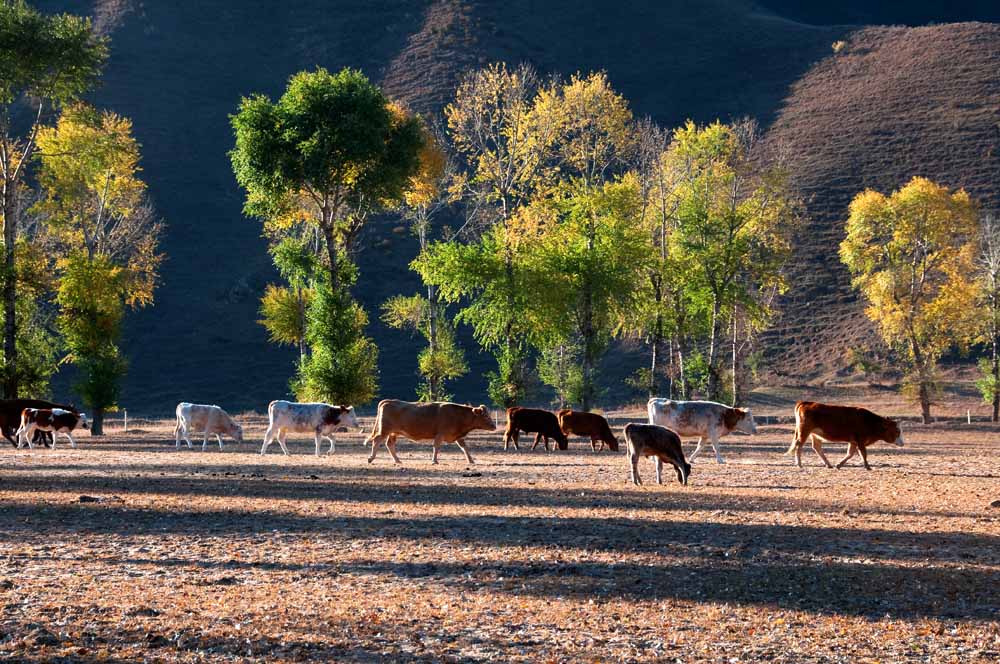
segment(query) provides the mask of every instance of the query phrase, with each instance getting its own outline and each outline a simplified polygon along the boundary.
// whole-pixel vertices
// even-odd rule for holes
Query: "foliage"
[[[396,329],[410,329],[420,333],[428,342],[428,346],[421,351],[418,357],[418,369],[424,380],[418,387],[418,395],[421,401],[442,401],[451,398],[444,391],[445,382],[464,375],[468,370],[462,350],[457,345],[453,328],[447,321],[439,304],[434,304],[420,295],[408,296],[397,296],[384,303],[382,319],[387,325]],[[437,315],[432,318],[432,307],[438,307]]]
[[[93,36],[90,20],[66,14],[44,15],[22,0],[12,0],[0,4],[0,174],[3,192],[0,209],[3,220],[3,267],[1,272],[4,328],[3,339],[4,394],[8,397],[18,396],[21,371],[18,349],[22,341],[17,310],[20,286],[16,276],[18,239],[23,227],[22,215],[25,207],[20,199],[29,166],[35,155],[37,134],[45,118],[46,110],[76,100],[93,86],[107,55],[106,40]],[[31,112],[32,120],[28,123],[16,116],[24,110]],[[28,127],[24,134],[17,133],[22,127]]]
[[[313,300],[308,312],[306,339],[312,352],[300,362],[298,373],[290,386],[299,400],[322,401],[340,404],[359,404],[368,402],[376,396],[378,387],[377,346],[363,333],[369,319],[361,307],[348,293],[333,290],[326,281],[316,284]]]
[[[974,382],[983,399],[984,403],[992,404],[1000,391],[1000,382],[996,379],[991,358],[983,357],[978,360],[977,365],[980,375]]]
[[[538,362],[538,374],[540,379],[555,390],[558,406],[562,408],[568,404],[583,403],[587,390],[594,391],[593,385],[586,386],[580,359],[581,351],[579,347],[565,344],[561,344],[556,346],[543,349]]]
[[[910,369],[907,379],[914,389],[921,404],[924,420],[928,421],[938,358],[952,346],[967,346],[976,334],[979,312],[968,304],[976,300],[978,290],[974,275],[978,225],[975,206],[964,190],[954,192],[925,178],[915,177],[904,187],[887,196],[871,189],[860,193],[851,202],[846,238],[840,246],[840,256],[853,275],[853,284],[868,302],[867,314],[878,326],[883,339],[906,359]]]

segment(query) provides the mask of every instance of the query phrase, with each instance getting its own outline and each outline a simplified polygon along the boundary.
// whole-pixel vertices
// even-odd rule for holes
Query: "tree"
[[[616,181],[590,186],[580,180],[567,184],[559,198],[544,202],[555,222],[545,223],[538,237],[527,244],[525,260],[529,274],[529,308],[533,313],[528,319],[537,327],[532,337],[539,340],[543,349],[566,347],[578,349],[580,368],[576,401],[584,411],[590,410],[599,395],[596,368],[633,304],[639,284],[645,273],[649,247],[646,233],[641,223],[641,198],[637,177],[629,174]]]
[[[55,126],[40,129],[37,136],[41,166],[37,176],[44,195],[32,209],[44,217],[47,230],[60,248],[61,258],[55,263],[59,279],[56,301],[59,307],[57,322],[68,351],[67,360],[78,366],[81,378],[76,387],[92,412],[94,433],[101,436],[104,412],[116,408],[127,363],[120,350],[121,325],[126,309],[152,305],[161,257],[157,252],[161,227],[147,198],[144,184],[139,178],[139,146],[132,135],[132,122],[111,112],[102,112],[80,104],[65,109]]]
[[[36,139],[49,111],[77,98],[92,87],[107,56],[106,41],[93,35],[90,20],[66,14],[43,15],[22,0],[11,0],[0,4],[0,180],[0,212],[3,218],[4,259],[2,277],[3,282],[4,360],[3,390],[6,398],[16,398],[19,392],[18,334],[16,256],[21,214],[25,207],[20,199],[26,174],[35,155]],[[18,110],[30,108],[30,119],[18,118]]]
[[[286,230],[297,225],[315,229],[321,237],[326,275],[317,289],[308,318],[311,327],[306,336],[313,352],[302,355],[295,383],[303,393],[341,403],[358,403],[361,396],[374,394],[377,349],[363,331],[368,318],[348,293],[357,275],[350,257],[356,239],[371,215],[398,203],[417,169],[423,138],[419,119],[403,112],[359,71],[345,69],[334,75],[322,68],[293,75],[284,94],[275,103],[262,94],[244,98],[231,121],[235,134],[235,146],[230,155],[236,179],[246,191],[245,213],[263,219],[267,230]],[[366,376],[342,363],[368,352],[360,364],[372,372]],[[344,329],[335,331],[320,316],[328,315],[347,324]]]
[[[307,317],[307,313],[313,301],[315,292],[314,285],[318,277],[320,267],[316,255],[308,240],[294,235],[288,235],[271,247],[272,258],[280,273],[289,284],[288,288],[272,284],[268,285],[261,300],[261,318],[258,322],[268,330],[271,342],[295,346],[298,350],[300,367],[306,361]]]
[[[997,422],[1000,418],[1000,220],[993,214],[985,214],[982,219],[978,255],[976,261],[977,272],[980,280],[981,298],[983,304],[984,320],[982,338],[990,347],[991,355],[979,363],[982,375],[977,384],[985,400],[992,404],[992,421]]]
[[[415,330],[426,338],[428,345],[418,356],[418,370],[425,380],[418,388],[418,397],[424,401],[441,401],[450,398],[445,391],[444,382],[464,375],[468,370],[463,353],[456,342],[454,327],[446,318],[444,304],[439,300],[436,286],[430,282],[426,286],[426,298],[416,295],[409,297],[399,295],[384,303],[382,320],[393,328]],[[455,176],[454,165],[443,148],[444,138],[425,127],[424,146],[420,154],[420,166],[405,194],[401,210],[403,218],[409,222],[411,229],[418,238],[421,252],[428,248],[433,219],[453,198],[451,187]]]
[[[471,237],[475,246],[459,247],[452,243],[432,243],[414,265],[426,282],[440,288],[446,302],[471,297],[477,300],[462,310],[457,318],[473,324],[479,342],[494,352],[499,369],[490,376],[490,395],[496,403],[508,407],[522,400],[527,386],[526,361],[526,330],[520,322],[517,264],[518,238],[511,226],[522,208],[538,190],[547,186],[554,172],[553,149],[558,120],[551,113],[541,112],[537,104],[540,85],[536,72],[524,64],[512,70],[500,62],[466,75],[458,87],[455,101],[445,109],[450,137],[466,170],[456,185],[467,205],[467,221],[458,234]],[[487,265],[485,275],[478,274],[480,264]]]
[[[709,336],[706,360],[708,369],[707,398],[720,399],[722,392],[722,355],[723,331],[738,306],[755,331],[761,329],[772,315],[769,293],[785,289],[783,267],[791,251],[790,235],[798,217],[799,202],[791,192],[785,172],[763,151],[757,126],[751,120],[730,125],[715,123],[701,128],[690,121],[676,131],[664,160],[676,198],[675,225],[670,240],[675,246],[677,260],[690,266],[691,281],[685,287],[690,298],[706,302],[709,314]]]
[[[971,341],[977,327],[977,308],[969,306],[978,294],[975,264],[977,251],[978,227],[976,207],[964,190],[954,192],[925,178],[914,177],[907,185],[887,196],[871,189],[857,194],[850,204],[846,239],[840,244],[840,257],[853,275],[852,284],[868,301],[867,314],[878,326],[883,339],[906,359],[909,366],[908,387],[917,395],[924,423],[930,423],[930,409],[935,388],[937,363],[942,354],[955,345],[963,346]]]

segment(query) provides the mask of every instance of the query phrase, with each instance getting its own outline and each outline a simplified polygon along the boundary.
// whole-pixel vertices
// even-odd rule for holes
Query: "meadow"
[[[725,466],[704,457],[695,464],[688,488],[673,481],[657,487],[649,461],[640,466],[646,486],[631,486],[624,453],[593,453],[585,440],[572,439],[566,452],[502,452],[499,431],[470,436],[476,466],[467,466],[455,445],[443,449],[441,465],[430,465],[430,445],[401,441],[401,468],[383,454],[369,466],[361,432],[339,433],[336,454],[317,458],[304,437],[293,440],[291,457],[258,455],[265,419],[244,416],[247,444],[175,451],[170,421],[138,421],[125,434],[112,422],[104,439],[80,437],[78,449],[0,450],[0,658],[25,662],[86,661],[463,661],[994,662],[1000,655],[1000,511],[995,426],[982,423],[906,424],[906,448],[878,445],[871,450],[872,472],[853,464],[839,471],[825,469],[808,449],[800,471],[783,454],[791,438],[791,425],[766,416],[757,436],[724,438]],[[614,430],[641,414],[611,413]],[[840,457],[843,446],[831,445],[830,458]]]

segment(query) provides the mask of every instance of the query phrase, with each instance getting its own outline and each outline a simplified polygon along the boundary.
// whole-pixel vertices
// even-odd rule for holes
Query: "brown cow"
[[[561,451],[567,449],[567,439],[561,430],[558,419],[555,414],[545,410],[519,407],[507,408],[507,425],[504,434],[504,450],[508,450],[508,443],[513,442],[514,449],[518,450],[518,437],[520,431],[536,434],[531,450],[536,448],[540,440],[544,440],[545,450],[549,450],[549,438],[553,438]]]
[[[597,441],[601,442],[601,450],[605,442],[612,451],[616,451],[620,448],[618,442],[613,434],[607,421],[603,416],[592,413],[575,411],[568,409],[558,411],[558,418],[561,431],[567,435],[575,434],[581,436],[590,437],[593,451],[598,451]]]
[[[79,412],[74,406],[54,403],[45,400],[35,399],[6,399],[0,401],[0,433],[16,448],[18,443],[13,434],[20,425],[22,413],[25,408],[50,409],[60,409],[75,413]],[[51,442],[52,432],[37,431],[33,443],[43,442],[47,447]]]
[[[61,409],[45,409],[25,408],[22,413],[21,424],[15,435],[18,439],[19,449],[26,441],[30,449],[33,449],[33,434],[38,430],[52,432],[53,436],[53,450],[55,446],[55,441],[57,433],[63,433],[70,441],[71,445],[74,449],[76,445],[71,435],[72,431],[78,426],[87,427],[86,415],[79,413],[75,413]]]
[[[657,483],[662,485],[662,468],[664,462],[673,465],[679,482],[686,486],[692,468],[685,459],[680,438],[676,433],[664,427],[650,424],[628,423],[624,429],[624,435],[626,440],[628,460],[630,465],[632,482],[637,485],[642,484],[638,471],[638,462],[641,457],[654,457]]]
[[[417,403],[389,399],[380,401],[373,431],[366,443],[371,442],[372,450],[368,460],[370,464],[375,458],[378,444],[383,441],[395,464],[401,464],[395,450],[397,436],[401,435],[416,441],[433,440],[432,464],[437,464],[440,443],[455,442],[464,453],[469,464],[475,464],[465,444],[465,437],[473,430],[495,431],[495,425],[486,407],[482,405],[475,407],[445,402]]]
[[[828,468],[832,466],[822,450],[822,441],[850,443],[847,454],[835,467],[840,468],[857,453],[861,455],[865,468],[869,470],[866,447],[878,441],[883,441],[901,447],[904,443],[900,427],[895,421],[878,415],[864,408],[824,404],[815,402],[801,401],[795,405],[796,428],[792,443],[785,455],[795,453],[797,465],[801,468],[801,450],[807,439],[812,435],[812,446]]]

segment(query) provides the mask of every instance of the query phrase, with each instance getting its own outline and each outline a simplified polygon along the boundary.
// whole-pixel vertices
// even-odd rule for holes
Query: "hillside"
[[[242,195],[235,183],[226,154],[233,144],[227,118],[245,93],[279,94],[290,74],[308,67],[357,67],[414,108],[430,114],[447,102],[458,77],[465,68],[498,59],[530,62],[544,72],[604,69],[638,113],[672,126],[689,117],[701,121],[751,115],[773,124],[772,137],[794,146],[803,170],[798,183],[810,194],[817,232],[803,233],[802,253],[809,256],[794,277],[816,277],[790,296],[789,311],[801,312],[819,297],[834,309],[822,312],[837,344],[854,332],[857,308],[843,290],[844,278],[827,260],[838,216],[853,190],[867,185],[892,186],[919,167],[946,163],[948,177],[996,200],[996,162],[974,168],[997,122],[996,75],[1000,40],[996,26],[979,24],[887,29],[808,25],[775,3],[720,0],[629,3],[627,10],[606,0],[536,2],[471,0],[319,2],[308,0],[280,10],[265,0],[157,3],[134,0],[99,0],[91,5],[99,25],[114,39],[105,81],[92,100],[132,117],[143,148],[145,177],[168,228],[164,248],[168,255],[155,307],[130,317],[127,349],[132,361],[123,403],[135,412],[164,413],[179,399],[216,402],[234,410],[258,408],[285,394],[293,353],[269,346],[257,320],[257,298],[274,275],[257,222],[241,216]],[[389,218],[377,221],[366,235],[357,294],[372,314],[372,333],[381,347],[382,395],[412,396],[417,341],[377,323],[377,306],[390,295],[415,291],[419,280],[404,267],[415,254],[415,243]],[[468,343],[472,372],[455,390],[460,399],[482,401],[487,357],[477,356]],[[775,339],[784,348],[799,349],[811,314],[787,316]],[[46,0],[41,8],[80,11],[80,3]],[[919,9],[935,18],[971,18],[937,11],[925,2]],[[850,47],[834,58],[830,44],[844,38]],[[891,22],[910,23],[912,7],[894,14]],[[62,376],[56,391],[67,393],[70,378]]]
[[[851,346],[862,345],[872,328],[850,291],[849,275],[836,256],[848,204],[855,193],[869,187],[888,192],[916,175],[929,177],[953,188],[963,187],[990,208],[1000,203],[1000,77],[1000,24],[967,23],[915,28],[868,28],[849,34],[845,48],[817,64],[793,86],[769,133],[769,140],[779,143],[791,156],[793,179],[809,201],[810,227],[801,236],[789,276],[795,290],[784,299],[784,318],[770,338],[779,370],[798,377],[814,375],[827,367],[816,363],[817,348],[835,365]]]

